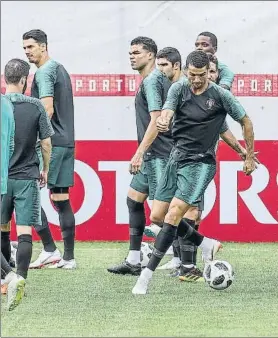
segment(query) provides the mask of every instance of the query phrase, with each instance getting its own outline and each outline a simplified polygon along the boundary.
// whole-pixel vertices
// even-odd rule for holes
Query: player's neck
[[[20,88],[16,85],[11,84],[7,85],[6,90],[6,94],[13,93],[17,93],[22,94],[22,88]]]
[[[207,90],[210,83],[208,80],[207,81],[202,88],[198,89],[194,89],[191,85],[191,91],[196,95],[200,95],[206,91]]]
[[[155,60],[154,62],[149,64],[145,66],[145,68],[139,71],[139,74],[144,78],[148,76],[155,68]]]
[[[179,70],[174,76],[172,79],[172,83],[173,83],[179,80],[182,76],[183,75],[181,70]]]
[[[42,57],[39,62],[39,63],[36,64],[37,68],[38,68],[45,64],[50,58],[47,52],[46,55],[42,56]]]

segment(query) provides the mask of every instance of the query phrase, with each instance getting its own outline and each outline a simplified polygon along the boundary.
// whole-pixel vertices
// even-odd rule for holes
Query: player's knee
[[[16,229],[17,231],[17,236],[26,235],[32,235],[32,226],[30,225],[31,226],[23,225],[17,225]]]
[[[184,218],[191,219],[189,220],[194,220],[196,222],[198,220],[199,216],[199,211],[197,207],[190,207],[188,211],[185,213]]]
[[[171,224],[175,224],[175,225],[179,224],[180,221],[182,217],[182,213],[181,209],[177,206],[172,206],[174,207],[170,207],[166,216],[165,217],[165,222]]]
[[[130,235],[141,236],[143,235],[146,222],[145,215],[144,207],[144,203],[137,202],[127,197],[127,204],[129,211],[129,221]]]
[[[64,201],[69,199],[69,188],[67,187],[55,187],[50,189],[51,195],[51,199],[54,201]]]
[[[198,228],[201,222],[202,211],[199,211],[198,209],[198,215],[195,222],[195,227],[198,231]]]
[[[160,212],[156,210],[152,210],[154,211],[151,211],[150,218],[151,222],[155,224],[159,224],[160,226],[161,222],[162,224],[165,216],[165,215]]]
[[[126,201],[129,211],[129,212],[133,212],[144,211],[144,203],[138,202],[128,197],[127,196],[127,201]]]

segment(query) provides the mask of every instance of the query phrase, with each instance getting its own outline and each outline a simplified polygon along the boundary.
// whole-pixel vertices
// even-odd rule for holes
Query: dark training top
[[[227,113],[235,120],[240,121],[246,114],[245,110],[236,98],[227,90],[211,82],[206,91],[199,95],[195,95],[191,90],[187,79],[184,77],[172,85],[168,93],[167,99],[162,109],[168,109],[174,111],[174,121],[172,130],[175,146],[177,156],[177,160],[198,160],[209,157],[215,159],[215,152],[219,137],[219,134],[223,132],[223,126]]]
[[[69,147],[74,147],[74,142],[75,138],[74,133],[74,109],[72,87],[70,76],[62,65],[50,58],[46,63],[39,67],[35,74],[32,84],[31,95],[36,98],[53,97],[54,111],[51,121],[55,133],[52,137],[52,146]]]
[[[136,118],[138,142],[141,143],[143,139],[151,119],[150,113],[154,111],[161,111],[163,105],[166,100],[167,94],[171,84],[170,80],[161,72],[157,69],[155,69],[142,81],[135,98],[135,102]],[[169,157],[169,155],[173,146],[173,141],[171,131],[164,133],[159,133],[157,137],[144,155],[144,159],[146,160],[153,157],[165,158]]]
[[[9,178],[16,179],[37,179],[40,177],[39,166],[39,159],[36,150],[36,144],[38,135],[41,140],[51,137],[54,133],[50,120],[46,111],[40,100],[16,93],[10,93],[6,95],[12,103],[14,107],[15,130],[14,143],[14,151],[10,161],[9,170]]]

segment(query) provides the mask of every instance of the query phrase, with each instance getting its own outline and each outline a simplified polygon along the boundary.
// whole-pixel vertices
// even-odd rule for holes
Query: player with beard
[[[157,268],[160,269],[173,269],[169,276],[175,277],[179,275],[181,280],[194,282],[203,280],[202,272],[196,268],[197,254],[197,247],[189,241],[178,238],[173,241],[174,253],[174,257],[168,262]],[[171,81],[173,83],[185,76],[181,69],[181,55],[177,49],[172,47],[165,47],[157,53],[157,66]],[[220,132],[220,137],[244,159],[247,151],[240,144],[229,129],[227,123],[225,122]],[[200,223],[201,213],[204,206],[204,199],[202,195],[200,202],[195,205],[191,206],[183,218],[197,230]],[[210,54],[210,61],[211,59],[208,78],[215,83],[218,78],[218,65],[215,60],[217,60],[214,55]],[[156,237],[161,229],[157,224],[152,224],[145,228],[145,235],[152,237]],[[183,265],[182,274],[180,276],[180,269],[181,264]]]
[[[155,63],[157,51],[157,46],[151,38],[139,36],[131,41],[129,54],[132,69],[137,70],[142,77],[142,81],[136,94],[135,101],[136,122],[138,141],[138,148],[130,163],[130,173],[134,175],[130,185],[127,197],[127,203],[129,214],[129,232],[130,236],[129,251],[126,259],[120,264],[107,269],[109,272],[117,274],[127,274],[138,275],[141,273],[140,252],[143,235],[146,222],[144,204],[147,198],[153,200],[157,185],[163,172],[169,157],[173,144],[173,140],[170,132],[158,135],[158,131],[156,125],[156,119],[160,115],[162,107],[166,99],[171,83],[165,75],[155,67]]]
[[[75,229],[75,219],[70,202],[69,192],[69,188],[74,185],[74,155],[75,149],[74,126],[74,111],[72,87],[70,76],[62,64],[50,58],[48,51],[48,46],[47,35],[43,31],[36,29],[23,34],[23,47],[26,55],[30,63],[34,63],[37,68],[33,81],[31,91],[31,96],[41,100],[48,114],[55,133],[52,137],[52,150],[47,187],[50,189],[51,199],[59,215],[59,219],[64,245],[64,249],[63,260],[53,240],[48,224],[45,213],[42,209],[42,225],[35,228],[42,241],[44,247],[37,260],[30,264],[30,268],[39,268],[52,263],[51,267],[67,269],[76,269],[76,262],[74,255]]]
[[[254,152],[254,136],[252,122],[241,105],[230,92],[210,82],[208,78],[209,60],[208,55],[201,51],[194,51],[188,55],[186,63],[188,82],[182,79],[171,86],[160,117],[157,118],[157,126],[160,133],[169,131],[171,119],[175,118],[172,130],[174,141],[174,148],[158,186],[152,207],[151,220],[156,223],[163,222],[163,227],[156,239],[153,252],[147,267],[142,271],[132,291],[133,294],[146,294],[149,283],[155,270],[177,234],[181,237],[190,241],[201,248],[204,262],[207,263],[212,260],[219,247],[219,242],[201,235],[185,222],[181,222],[183,216],[193,203],[201,197],[216,173],[216,165],[215,150],[221,128],[228,113],[235,120],[242,125],[243,133],[246,145],[247,154],[244,163],[244,171],[248,176],[255,170],[256,166]]]

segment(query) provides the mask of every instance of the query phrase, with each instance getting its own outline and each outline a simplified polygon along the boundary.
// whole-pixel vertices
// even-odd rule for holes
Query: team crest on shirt
[[[206,102],[207,109],[212,110],[215,105],[215,100],[211,98],[209,98]]]

